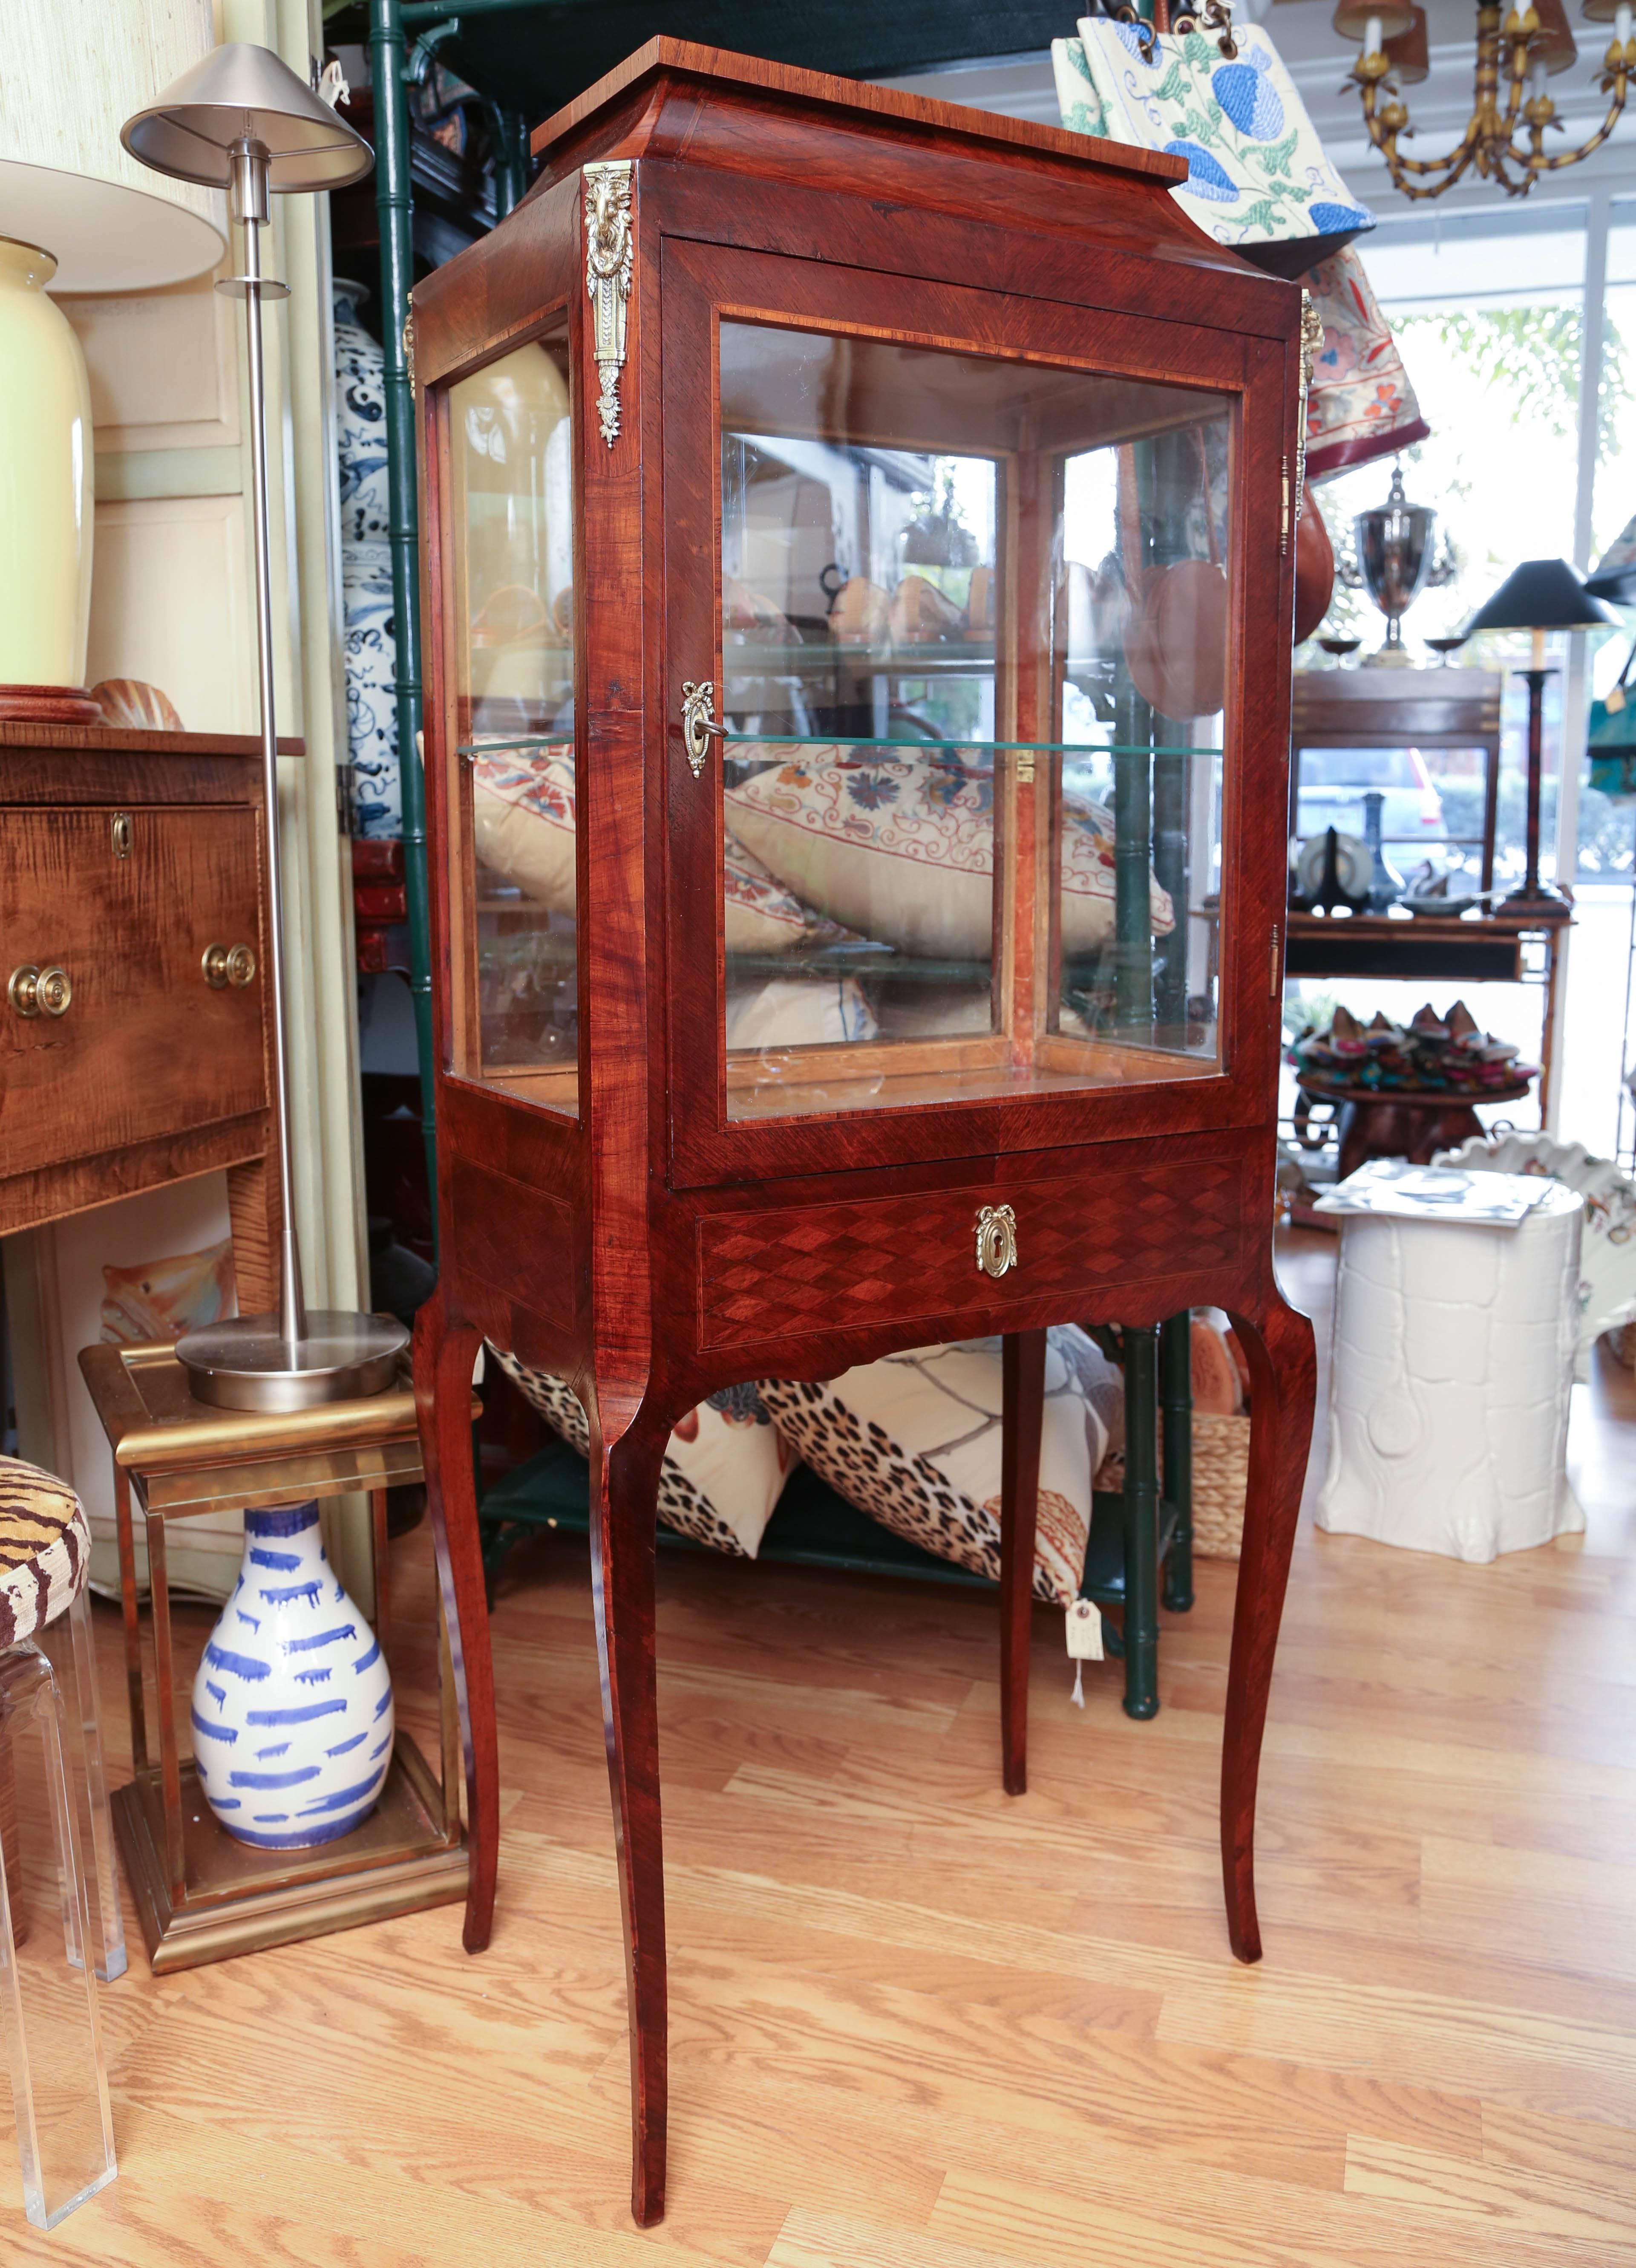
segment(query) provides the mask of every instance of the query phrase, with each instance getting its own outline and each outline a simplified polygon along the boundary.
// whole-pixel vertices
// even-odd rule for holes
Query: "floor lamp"
[[[252,43],[231,43],[216,48],[123,126],[120,139],[131,154],[157,173],[228,190],[230,218],[242,231],[243,271],[216,288],[246,302],[260,724],[265,795],[275,1120],[282,1216],[278,1312],[236,1318],[184,1335],[176,1347],[195,1398],[216,1405],[266,1411],[296,1410],[382,1390],[393,1382],[408,1333],[393,1319],[348,1312],[305,1310],[294,1206],[277,792],[261,307],[263,300],[288,297],[287,286],[261,275],[260,231],[269,220],[269,193],[333,190],[363,177],[373,161],[369,145],[272,52]]]
[[[1618,616],[1603,600],[1590,594],[1574,569],[1562,559],[1538,559],[1521,563],[1466,625],[1466,637],[1478,630],[1527,630],[1532,633],[1531,662],[1523,674],[1530,688],[1524,877],[1497,909],[1509,917],[1564,917],[1569,902],[1559,888],[1541,880],[1539,872],[1543,690],[1545,679],[1544,639],[1547,632],[1618,624]]]

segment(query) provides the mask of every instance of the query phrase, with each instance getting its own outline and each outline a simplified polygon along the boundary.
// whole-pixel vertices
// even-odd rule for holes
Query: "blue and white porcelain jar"
[[[393,1700],[388,1669],[370,1628],[327,1563],[315,1501],[290,1507],[246,1512],[245,1552],[237,1584],[206,1646],[191,1694],[194,1752],[202,1793],[221,1825],[238,1840],[268,1849],[297,1849],[333,1840],[358,1826],[378,1801],[391,1762],[394,1735]]]
[[[384,356],[357,319],[356,306],[364,287],[338,278],[333,284],[345,656],[354,834],[362,837],[396,838],[402,831],[395,696],[396,647],[392,594],[385,406]]]

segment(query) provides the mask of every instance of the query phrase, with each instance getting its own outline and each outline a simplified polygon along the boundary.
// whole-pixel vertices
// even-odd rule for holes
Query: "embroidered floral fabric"
[[[737,840],[802,902],[862,935],[916,956],[980,955],[992,948],[994,894],[994,778],[992,754],[975,747],[931,747],[899,758],[842,743],[811,743],[787,762],[772,747],[745,741],[734,752],[742,762],[737,782],[724,792],[728,817]],[[1111,937],[1115,894],[1113,822],[1106,806],[1087,800],[1064,807],[1061,933],[1067,952],[1090,951]],[[1149,886],[1154,934],[1168,934],[1175,921],[1170,899],[1155,880]]]
[[[1144,38],[1134,25],[1084,19],[1077,39],[1053,40],[1053,57],[1062,122],[1067,129],[1186,157],[1190,178],[1171,193],[1197,225],[1218,242],[1231,246],[1371,229],[1375,216],[1357,202],[1325,157],[1296,91],[1266,33],[1255,26],[1233,29],[1237,58],[1222,57],[1216,36],[1199,32]],[[1308,477],[1316,481],[1407,446],[1428,432],[1394,339],[1354,248],[1345,246],[1314,268],[1305,279],[1324,330],[1308,403]]]
[[[477,854],[484,865],[552,912],[573,913],[576,902],[575,863],[576,798],[573,743],[566,740],[529,749],[499,748],[479,755],[473,768],[473,825]],[[728,950],[781,952],[825,925],[730,835],[724,863]]]
[[[1399,451],[1429,433],[1394,339],[1356,252],[1347,247],[1315,268],[1305,280],[1324,328],[1323,346],[1316,357],[1308,404],[1308,477],[1317,480]]]
[[[1155,34],[1134,24],[1084,18],[1077,39],[1053,41],[1053,57],[1063,124],[1070,129],[1186,157],[1190,177],[1171,194],[1206,233],[1224,245],[1341,234],[1372,228],[1375,216],[1354,197],[1326,157],[1293,83],[1266,34],[1256,26],[1233,26],[1236,57],[1222,56],[1218,36],[1194,29],[1180,34]]]

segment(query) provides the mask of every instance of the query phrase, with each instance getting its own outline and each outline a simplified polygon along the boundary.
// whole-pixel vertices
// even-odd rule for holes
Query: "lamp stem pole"
[[[1525,872],[1521,892],[1530,902],[1540,897],[1539,860],[1543,764],[1543,692],[1545,672],[1537,665],[1526,672],[1530,697],[1527,762],[1527,785]]]
[[[258,144],[241,144],[231,152],[231,212],[242,229],[250,425],[253,532],[255,559],[260,704],[265,812],[268,950],[267,971],[273,1038],[273,1110],[278,1160],[281,1223],[278,1332],[292,1363],[307,1331],[295,1210],[292,1141],[288,1094],[288,1063],[267,466],[260,230],[268,220],[268,158]]]

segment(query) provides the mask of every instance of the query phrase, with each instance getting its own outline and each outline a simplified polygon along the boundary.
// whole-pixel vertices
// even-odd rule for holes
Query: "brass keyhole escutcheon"
[[[124,812],[116,812],[111,817],[111,838],[113,852],[116,859],[126,860],[131,857],[133,839],[133,828],[130,814]]]
[[[714,696],[713,681],[698,683],[685,681],[682,686],[683,703],[682,729],[686,750],[693,777],[697,779],[701,774],[707,753],[708,735],[724,739],[724,727],[714,721],[711,715]]]
[[[997,1206],[984,1205],[978,1211],[975,1226],[976,1262],[978,1268],[991,1278],[999,1278],[1018,1263],[1016,1216],[1009,1204]]]
[[[72,999],[72,984],[67,972],[58,965],[21,964],[11,973],[7,987],[7,1000],[17,1014],[31,1019],[43,1014],[57,1019],[65,1014]]]
[[[254,953],[246,944],[239,943],[230,947],[220,944],[209,944],[202,957],[202,968],[207,983],[213,989],[224,989],[230,984],[238,988],[246,987],[257,974]]]

